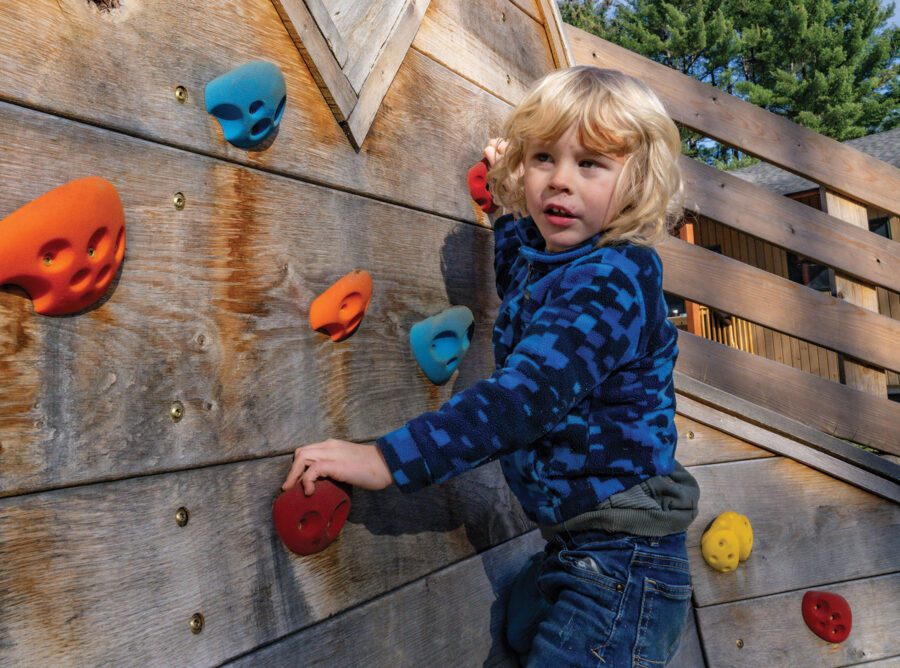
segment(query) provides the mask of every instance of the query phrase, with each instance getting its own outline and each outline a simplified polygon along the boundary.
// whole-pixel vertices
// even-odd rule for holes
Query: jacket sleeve
[[[432,483],[439,483],[480,464],[497,454],[525,447],[552,429],[610,373],[636,356],[646,315],[643,296],[636,282],[620,269],[604,264],[586,264],[570,269],[556,287],[555,296],[536,311],[521,340],[500,368],[490,377],[457,394],[438,410],[423,414],[376,441],[400,490],[412,492]]]
[[[510,278],[509,274],[511,266],[517,255],[520,243],[516,234],[515,225],[516,220],[513,214],[505,214],[494,221],[494,263],[495,277],[498,296],[502,300],[509,284]]]

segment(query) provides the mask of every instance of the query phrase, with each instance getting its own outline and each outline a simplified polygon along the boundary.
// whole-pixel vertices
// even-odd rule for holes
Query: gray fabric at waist
[[[600,530],[610,532],[621,532],[644,536],[661,536],[680,532],[686,530],[698,513],[699,485],[694,477],[677,462],[671,475],[650,478],[605,500],[595,509],[572,518],[560,524],[539,526],[542,536],[547,540],[564,530],[571,532],[577,531]]]

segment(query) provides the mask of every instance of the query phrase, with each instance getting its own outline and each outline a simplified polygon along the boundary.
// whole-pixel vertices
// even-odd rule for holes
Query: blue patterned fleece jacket
[[[662,291],[662,264],[654,249],[628,244],[594,248],[598,236],[562,253],[544,252],[544,242],[531,218],[500,217],[494,227],[496,284],[501,303],[493,332],[496,372],[454,396],[437,411],[425,413],[376,441],[399,488],[410,492],[432,483],[438,483],[499,456],[506,479],[530,518],[542,525],[558,524],[597,507],[602,501],[647,479],[673,472],[676,437],[673,368],[677,353],[677,330],[666,318],[667,310]]]

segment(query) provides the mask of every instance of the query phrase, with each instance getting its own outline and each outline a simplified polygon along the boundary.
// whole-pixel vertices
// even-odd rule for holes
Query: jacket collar
[[[516,221],[515,225],[516,233],[521,243],[519,250],[520,255],[530,262],[536,262],[551,265],[563,264],[582,257],[596,250],[595,244],[601,238],[602,233],[597,234],[574,247],[560,252],[546,252],[546,244],[531,216],[527,216]]]

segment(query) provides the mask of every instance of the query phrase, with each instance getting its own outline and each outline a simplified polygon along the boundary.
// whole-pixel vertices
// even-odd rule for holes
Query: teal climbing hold
[[[205,91],[206,110],[217,118],[222,127],[225,140],[240,148],[253,148],[268,139],[277,128],[282,118],[286,102],[286,83],[281,70],[273,64],[265,61],[254,61],[236,68],[218,77],[207,84]]]
[[[474,331],[474,316],[466,306],[456,306],[414,324],[410,332],[410,340],[413,353],[421,369],[432,383],[439,385],[447,382],[459,365],[461,360],[469,348]]]

